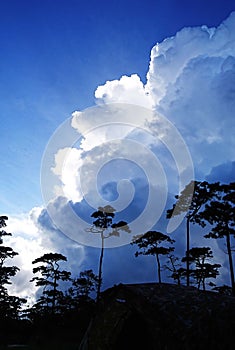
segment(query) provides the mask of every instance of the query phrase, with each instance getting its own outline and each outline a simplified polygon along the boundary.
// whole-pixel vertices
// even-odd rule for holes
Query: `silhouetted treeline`
[[[15,342],[28,343],[32,341],[38,344],[50,341],[72,342],[79,343],[87,327],[92,316],[97,310],[97,306],[101,298],[102,272],[105,240],[112,236],[119,236],[121,230],[130,233],[130,229],[126,221],[114,222],[115,216],[115,209],[110,206],[98,208],[91,216],[94,220],[92,225],[86,231],[99,234],[101,241],[100,259],[97,264],[97,275],[91,270],[81,271],[77,277],[72,277],[71,272],[61,267],[66,265],[67,257],[59,253],[52,252],[36,258],[32,263],[34,276],[30,282],[38,286],[37,299],[33,306],[26,306],[27,300],[9,294],[7,286],[12,283],[11,277],[15,276],[20,269],[16,266],[9,266],[9,259],[13,259],[18,253],[4,244],[4,237],[12,235],[5,231],[7,216],[0,216],[0,345]],[[162,283],[162,269],[169,271],[169,277],[178,284],[193,285],[200,289],[206,290],[207,286],[222,293],[235,295],[234,271],[231,240],[235,235],[235,183],[226,184],[191,181],[179,195],[175,196],[176,200],[172,208],[167,210],[166,219],[184,214],[186,226],[185,232],[186,248],[184,257],[175,255],[174,240],[163,232],[155,231],[149,231],[133,237],[131,244],[139,247],[134,256],[145,255],[155,256],[157,267],[157,282]],[[212,249],[208,246],[191,246],[191,238],[190,227],[192,223],[208,229],[205,238],[224,239],[228,257],[231,285],[216,286],[215,281],[220,272],[221,265],[219,261],[214,261]]]

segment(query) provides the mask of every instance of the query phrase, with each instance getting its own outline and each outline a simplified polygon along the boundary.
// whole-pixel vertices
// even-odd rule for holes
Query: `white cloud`
[[[55,164],[52,170],[54,174],[58,176],[61,181],[61,186],[56,185],[55,190],[56,196],[65,196],[75,202],[79,202],[82,198],[82,194],[80,190],[80,184],[79,169],[82,165],[83,161],[81,157],[82,151],[77,149],[73,147],[71,148],[67,147],[59,150],[55,156]]]
[[[140,105],[147,108],[151,108],[153,102],[150,95],[145,90],[145,88],[138,75],[134,74],[130,76],[123,76],[118,80],[108,81],[103,85],[98,87],[95,92],[95,96],[98,104],[101,103],[113,103],[111,102],[120,103],[127,103],[131,104]]]
[[[149,108],[153,107],[174,123],[181,133],[189,148],[197,171],[205,175],[212,167],[217,166],[222,162],[234,160],[234,142],[235,124],[234,120],[235,102],[235,94],[234,90],[235,80],[235,13],[233,13],[217,28],[209,28],[205,26],[184,28],[175,35],[154,46],[151,53],[147,82],[145,87],[137,75],[123,76],[118,80],[108,81],[103,85],[98,87],[95,93],[98,103],[127,102],[145,106]],[[104,134],[103,143],[105,138]]]
[[[151,52],[151,57],[149,71],[147,75],[148,81],[146,85],[146,88],[150,93],[156,104],[167,94],[167,90],[170,85],[174,84],[190,61],[196,58],[203,57],[220,57],[225,58],[230,55],[234,55],[234,41],[235,19],[235,13],[232,13],[229,18],[225,21],[217,28],[208,28],[207,26],[182,28],[176,35],[166,39],[161,43],[154,46]]]
[[[17,295],[21,297],[27,297],[29,302],[32,303],[35,299],[35,293],[37,289],[34,284],[29,282],[33,276],[32,269],[32,261],[43,254],[47,250],[42,245],[40,233],[34,221],[37,217],[41,210],[41,208],[33,208],[29,214],[24,214],[16,216],[10,216],[7,225],[7,232],[11,232],[13,236],[5,237],[4,244],[11,247],[19,254],[12,259],[9,259],[8,264],[17,266],[21,269],[12,280],[13,284],[8,287],[10,294]]]
[[[146,144],[155,140],[146,126],[146,120],[152,120],[152,111],[142,107],[129,104],[110,104],[112,105],[90,108],[82,112],[73,112],[71,122],[71,133],[77,132],[79,143],[62,148],[59,147],[54,155],[54,165],[50,168],[60,181],[55,183],[55,188],[50,199],[54,199],[54,195],[65,197],[74,202],[78,202],[85,196],[94,196],[90,193],[90,187],[101,167],[100,162],[100,157],[102,153],[106,155],[107,161],[115,157],[120,157],[122,147],[119,141],[124,139],[129,135],[139,143],[144,142]],[[96,173],[92,172],[87,172],[87,165],[96,169]],[[55,133],[52,143],[56,144],[57,133]],[[61,140],[61,128],[59,128],[58,136]],[[119,154],[115,143],[115,142],[119,142]],[[46,186],[48,186],[48,176],[46,176],[45,181]],[[103,165],[107,162],[103,156]],[[129,152],[130,160],[132,157],[131,152]],[[141,142],[136,139],[142,137]],[[48,154],[52,149],[48,147]],[[52,158],[48,156],[45,159]]]
[[[101,199],[96,184],[98,173],[105,163],[120,156],[131,160],[137,154],[141,160],[142,152],[136,147],[123,155],[124,142],[134,135],[140,144],[153,149],[158,159],[164,159],[162,165],[167,167],[167,172],[172,169],[174,175],[166,174],[171,182],[174,176],[179,182],[183,180],[175,176],[175,167],[178,167],[178,172],[186,181],[192,174],[189,154],[182,150],[189,148],[197,173],[203,178],[214,167],[225,161],[230,161],[234,159],[234,138],[235,126],[234,122],[235,100],[234,86],[235,82],[235,38],[234,34],[235,22],[235,14],[231,14],[229,18],[217,28],[209,28],[205,26],[193,28],[184,28],[175,35],[156,45],[152,50],[147,82],[145,86],[137,75],[123,76],[119,80],[107,81],[103,86],[99,86],[95,93],[98,107],[88,109],[83,112],[73,112],[72,117],[72,126],[82,137],[76,149],[68,146],[57,153],[54,173],[59,176],[62,183],[62,191],[57,193],[75,202],[80,201],[84,198],[94,207]],[[137,109],[126,110],[123,117],[120,112],[121,108],[116,107],[114,103],[129,103],[147,107],[145,111],[148,124],[148,131],[154,134],[150,137],[146,137],[144,120]],[[174,124],[183,137],[183,141],[171,124],[163,121],[157,113],[150,112],[153,104],[156,111],[161,113]],[[113,181],[112,168],[103,178],[109,183],[107,175],[110,175],[110,181]],[[159,141],[170,151],[171,155],[167,155]],[[119,144],[117,149],[113,140],[118,140]],[[135,132],[136,126],[143,129],[139,132]],[[118,126],[113,122],[120,122]]]
[[[111,106],[115,103],[126,103],[147,108],[146,118],[149,124],[149,130],[155,133],[156,141],[167,139],[172,136],[154,114],[151,109],[161,113],[172,122],[182,135],[191,153],[197,173],[203,178],[215,168],[214,175],[220,172],[220,164],[234,161],[235,104],[235,12],[217,28],[209,28],[205,26],[193,28],[184,28],[175,35],[154,46],[151,55],[146,85],[143,84],[137,74],[122,77],[118,80],[108,81],[96,89],[95,96],[97,105],[95,114],[92,108],[82,112],[73,112],[71,125],[66,124],[67,134],[62,146],[58,149],[52,166],[54,174],[60,180],[60,186],[56,188],[56,197],[50,204],[50,210],[54,212],[62,229],[69,227],[70,237],[76,241],[80,235],[84,237],[85,222],[81,227],[71,217],[76,214],[70,208],[69,198],[82,208],[84,196],[93,200],[94,205],[98,204],[96,182],[97,168],[102,160],[118,157],[118,151],[125,150],[120,142],[120,147],[114,147],[113,140],[123,140],[131,137],[155,152],[159,160],[163,159],[162,166],[167,165],[167,171],[174,169],[172,157],[168,158],[167,152],[159,142],[154,142],[154,137],[134,129],[139,126],[144,129],[144,120],[136,110],[120,118],[121,125],[111,125],[113,120],[108,113],[103,114],[102,106]],[[85,249],[67,238],[55,228],[49,220],[46,210],[34,209],[29,215],[9,219],[9,229],[14,235],[8,240],[20,254],[16,259],[22,270],[18,275],[17,294],[34,293],[25,282],[32,273],[31,260],[48,250],[65,249],[75,265],[80,266],[86,257]],[[124,158],[135,156],[143,159],[144,167],[149,167],[148,160],[137,147],[130,154],[124,153]],[[65,144],[66,140],[75,140],[70,137],[71,128],[77,131],[80,138],[77,145]],[[105,172],[104,179],[107,183],[118,180],[118,171],[113,175],[111,170]],[[172,137],[171,148],[180,151],[180,143]],[[181,172],[187,173],[187,169],[183,167],[184,155],[178,151],[179,158],[182,164]],[[177,175],[166,174],[171,182],[178,180]],[[131,171],[125,173],[135,177]],[[82,182],[79,173],[82,168]],[[86,237],[87,242],[89,246],[89,237]]]
[[[235,102],[235,24],[235,12],[217,28],[207,28],[206,26],[194,28],[184,28],[173,37],[167,39],[153,48],[151,54],[150,68],[147,76],[148,80],[145,88],[150,94],[155,103],[155,108],[172,121],[181,133],[189,148],[196,168],[205,175],[213,167],[225,161],[234,160],[234,140],[235,124],[234,120]]]
[[[84,259],[84,249],[80,246],[67,238],[56,230],[52,231],[48,226],[48,224],[40,225],[39,220],[43,211],[43,208],[37,207],[32,209],[30,213],[14,216],[10,216],[7,225],[6,231],[12,233],[12,236],[6,236],[4,240],[4,245],[10,246],[18,255],[6,262],[11,266],[15,265],[21,269],[12,279],[12,283],[8,288],[10,294],[26,298],[30,305],[35,302],[35,294],[38,289],[35,284],[30,281],[34,275],[32,271],[33,267],[32,261],[46,253],[53,252],[59,252],[69,257],[67,266],[68,270],[72,271],[74,275],[78,275],[79,267]]]

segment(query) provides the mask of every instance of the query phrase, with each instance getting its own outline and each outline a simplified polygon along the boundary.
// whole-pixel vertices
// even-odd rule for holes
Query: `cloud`
[[[83,248],[66,237],[56,228],[52,224],[49,217],[45,213],[45,209],[38,207],[32,209],[30,213],[14,216],[10,216],[7,225],[7,232],[11,232],[13,236],[5,237],[4,244],[10,247],[19,254],[7,262],[10,266],[14,265],[20,268],[20,271],[12,279],[12,283],[8,288],[10,294],[17,295],[21,297],[27,298],[29,304],[31,305],[35,300],[35,296],[38,289],[34,283],[30,282],[33,276],[32,270],[33,268],[32,261],[46,253],[53,252],[59,252],[70,258],[65,268],[73,272],[73,274],[77,276],[79,272],[79,268],[84,258],[84,253]]]
[[[118,80],[108,81],[103,85],[98,87],[95,92],[96,103],[98,104],[103,103],[107,104],[108,103],[126,103],[138,105],[141,105],[147,108],[151,108],[153,102],[150,95],[145,90],[144,85],[137,74],[134,74],[130,76],[123,76]]]
[[[175,35],[154,46],[151,53],[147,82],[143,84],[137,74],[122,77],[118,80],[108,81],[103,85],[98,87],[95,92],[97,107],[73,113],[70,126],[82,137],[78,143],[77,151],[71,148],[71,154],[65,159],[63,175],[63,194],[49,204],[48,208],[56,215],[63,231],[69,226],[71,239],[76,231],[76,224],[71,224],[73,215],[77,213],[84,218],[84,211],[95,209],[99,204],[115,203],[122,198],[124,203],[132,213],[133,207],[138,212],[137,198],[140,203],[144,203],[144,177],[139,177],[139,173],[130,166],[130,162],[118,168],[114,160],[120,158],[133,161],[144,170],[152,168],[153,163],[144,152],[144,147],[153,153],[165,172],[168,189],[175,195],[180,188],[179,175],[186,180],[192,176],[190,158],[191,154],[196,173],[202,180],[206,177],[217,178],[223,170],[221,164],[234,161],[234,139],[235,125],[234,121],[235,103],[235,43],[234,39],[235,23],[235,12],[217,28],[210,28],[206,26],[191,28],[184,28]],[[122,116],[115,103],[127,103],[145,107],[146,118],[142,118],[138,108],[130,110]],[[143,185],[134,188],[134,198],[131,185],[119,192],[118,184],[124,176],[125,186],[132,181],[135,185],[140,178]],[[129,141],[138,141],[133,150]],[[84,235],[84,225],[80,225],[80,234]],[[113,121],[118,121],[122,124],[118,127]],[[165,227],[162,223],[162,216],[159,223],[160,227]],[[56,161],[58,161],[60,155],[59,150]],[[128,195],[133,200],[128,202]]]
[[[218,28],[209,28],[205,26],[184,28],[175,35],[156,45],[152,48],[146,86],[144,86],[136,74],[129,77],[123,76],[119,80],[109,81],[97,88],[95,95],[99,103],[127,102],[154,108],[165,116],[177,127],[190,150],[197,173],[204,177],[211,169],[225,161],[234,160],[234,140],[235,124],[234,120],[235,100],[235,43],[234,39],[235,21],[235,13],[232,13]]]
[[[75,202],[82,200],[82,194],[80,190],[80,184],[78,174],[79,169],[82,165],[83,161],[82,162],[81,155],[82,151],[75,148],[67,148],[59,149],[55,156],[55,164],[52,168],[53,173],[60,179],[61,183],[60,185],[55,187],[55,195],[58,196],[64,195],[69,198]]]
[[[147,76],[148,80],[145,88],[155,102],[155,108],[176,125],[189,148],[196,168],[205,174],[213,167],[225,161],[234,160],[234,140],[235,124],[234,120],[235,100],[235,42],[234,38],[235,20],[235,12],[217,28],[209,28],[205,26],[193,28],[184,28],[173,37],[166,39],[152,49],[149,72]]]
[[[212,168],[210,174],[207,175],[206,178],[207,181],[212,182],[220,181],[222,183],[228,183],[235,182],[235,161],[231,162],[229,162],[223,163],[217,166]]]
[[[64,225],[72,227],[71,232],[71,236],[74,240],[83,241],[86,239],[85,246],[82,246],[82,258],[78,264],[77,254],[72,254],[71,246],[71,242],[68,238],[64,237],[61,245],[69,258],[70,263],[73,262],[74,264],[71,270],[74,274],[79,270],[91,268],[98,274],[98,266],[100,249],[88,246],[94,246],[94,242],[88,241],[94,239],[86,230],[92,223],[91,217],[92,209],[83,202],[76,203],[68,202],[65,206],[64,199],[60,198],[61,203],[54,202],[53,206],[61,208],[55,212]],[[123,246],[109,249],[105,249],[103,272],[103,288],[108,288],[114,284],[121,283],[153,282],[157,280],[156,262],[154,257],[143,257],[135,258],[134,254],[137,249],[136,246],[125,245]],[[221,275],[218,279],[218,283],[223,284],[229,284],[228,280],[229,272],[227,258],[223,251],[224,247],[223,241],[204,239],[204,234],[208,233],[208,227],[203,229],[196,225],[191,225],[191,246],[207,246],[211,247],[215,257],[213,262],[222,264]],[[120,212],[115,215],[115,222],[121,220],[125,220],[129,223],[143,211],[148,193],[148,185],[143,186],[143,179],[134,180],[136,192],[132,202],[127,211]],[[42,228],[53,245],[60,240],[63,235],[59,230],[55,228],[46,210],[43,210],[38,219]],[[176,240],[175,247],[175,254],[180,257],[184,256],[186,248],[185,235],[185,221],[170,236]],[[166,211],[164,211],[160,219],[153,228],[158,231],[166,232],[167,223],[166,216]],[[107,189],[111,198],[117,195],[116,186],[116,182],[108,183],[101,189],[107,194]],[[69,212],[69,205],[78,216],[83,218],[86,223],[83,227],[76,225],[76,218],[73,223]],[[171,208],[173,200],[173,196],[169,195],[166,204],[166,208]],[[169,281],[167,271],[163,271],[163,281]],[[100,245],[100,234],[96,235],[96,243],[97,247]],[[105,247],[113,246],[113,242],[110,243],[108,238],[105,245]],[[165,262],[165,258],[161,258],[163,266]],[[117,241],[123,238],[117,237]]]
[[[188,27],[181,30],[174,36],[167,38],[161,43],[154,46],[151,52],[151,58],[149,67],[149,71],[147,75],[148,80],[146,86],[147,89],[155,100],[155,104],[158,105],[163,97],[167,95],[169,86],[175,83],[189,63],[196,58],[203,57],[222,57],[224,58],[234,54],[234,43],[235,13],[232,13],[229,18],[224,21],[218,28],[209,28],[205,25],[200,27]]]
[[[184,139],[190,150],[195,165],[199,167],[204,173],[208,172],[210,168],[219,164],[225,160],[229,160],[233,159],[234,155],[233,149],[234,145],[234,139],[232,136],[235,131],[234,115],[235,103],[234,87],[235,79],[235,69],[224,72],[223,67],[227,59],[217,58],[198,58],[193,61],[182,73],[176,82],[169,89],[168,93],[159,104],[159,108],[169,119],[174,120]]]
[[[10,216],[7,225],[7,232],[11,232],[13,236],[5,237],[4,241],[4,245],[10,246],[15,251],[19,254],[7,262],[10,266],[14,265],[20,268],[20,270],[12,280],[13,283],[8,287],[10,294],[17,295],[21,297],[27,297],[29,303],[31,304],[35,299],[35,294],[37,289],[33,284],[28,281],[33,277],[32,268],[32,262],[35,258],[41,256],[46,251],[46,247],[43,247],[39,231],[34,221],[38,216],[42,209],[43,208],[33,208],[29,214],[25,214],[14,216]]]
[[[206,179],[210,181],[234,181],[235,116],[235,11],[217,28],[199,27],[182,29],[175,35],[154,46],[151,53],[146,85],[141,81],[137,74],[122,76],[119,80],[107,81],[104,85],[98,86],[95,92],[96,107],[74,112],[71,117],[55,134],[49,144],[49,153],[42,170],[44,178],[41,185],[46,187],[46,207],[33,210],[29,215],[11,219],[9,226],[15,237],[11,242],[20,255],[16,258],[22,270],[18,275],[17,293],[21,295],[34,292],[26,284],[32,268],[30,260],[49,250],[61,252],[68,256],[69,264],[74,274],[88,267],[96,268],[99,257],[99,237],[90,237],[85,230],[91,223],[90,215],[97,207],[111,202],[118,207],[117,217],[129,221],[138,216],[145,210],[148,193],[155,194],[148,218],[144,217],[142,221],[150,221],[159,212],[159,220],[155,227],[159,230],[166,231],[165,209],[171,207],[175,195],[192,175],[190,159],[191,154],[197,179]],[[133,248],[127,246],[105,250],[105,287],[110,283],[144,281],[154,279],[151,259],[133,258]],[[213,246],[214,254],[224,266],[224,274],[220,281],[228,279],[226,258],[217,242],[202,239],[202,232],[195,226],[193,233],[192,243]],[[183,254],[185,248],[183,223],[172,235],[177,241],[177,251]],[[156,196],[163,188],[169,192],[165,195]],[[164,201],[167,207],[159,209]],[[126,205],[129,212],[123,209]]]

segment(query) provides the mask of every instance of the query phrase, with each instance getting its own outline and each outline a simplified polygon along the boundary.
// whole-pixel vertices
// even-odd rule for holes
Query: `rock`
[[[193,287],[180,286],[171,284],[164,284],[149,283],[147,284],[120,284],[103,292],[99,309],[91,322],[80,346],[80,350],[98,350],[137,349],[162,349],[201,350],[205,349],[222,350],[232,350],[235,346],[235,297],[223,295],[214,292],[200,291]]]

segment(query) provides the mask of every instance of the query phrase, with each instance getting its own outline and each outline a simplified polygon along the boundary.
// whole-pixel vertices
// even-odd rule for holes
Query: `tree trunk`
[[[190,217],[187,217],[186,226],[186,285],[189,286],[190,284],[190,268],[189,259],[190,241]]]
[[[98,305],[100,298],[100,293],[102,281],[102,267],[104,251],[104,235],[102,231],[101,235],[101,239],[102,243],[101,247],[101,251],[99,263],[98,281],[97,292],[96,302]]]
[[[235,289],[234,274],[233,263],[231,247],[230,236],[228,228],[227,227],[226,236],[226,242],[227,248],[229,259],[230,274],[231,282],[232,292],[235,297]]]
[[[202,274],[201,278],[202,282],[203,289],[204,291],[206,290],[206,286],[205,282],[206,278],[205,275],[206,277],[205,264],[205,259],[203,256],[201,264]]]
[[[160,284],[161,282],[161,269],[159,255],[160,254],[156,253],[156,257],[158,270],[158,280]]]
[[[52,314],[56,313],[55,312],[55,306],[56,298],[56,294],[57,288],[56,290],[57,278],[57,274],[55,270],[55,273],[53,283],[53,289],[52,304]]]
[[[206,289],[205,283],[205,279],[204,277],[202,281],[203,287],[204,292]]]

